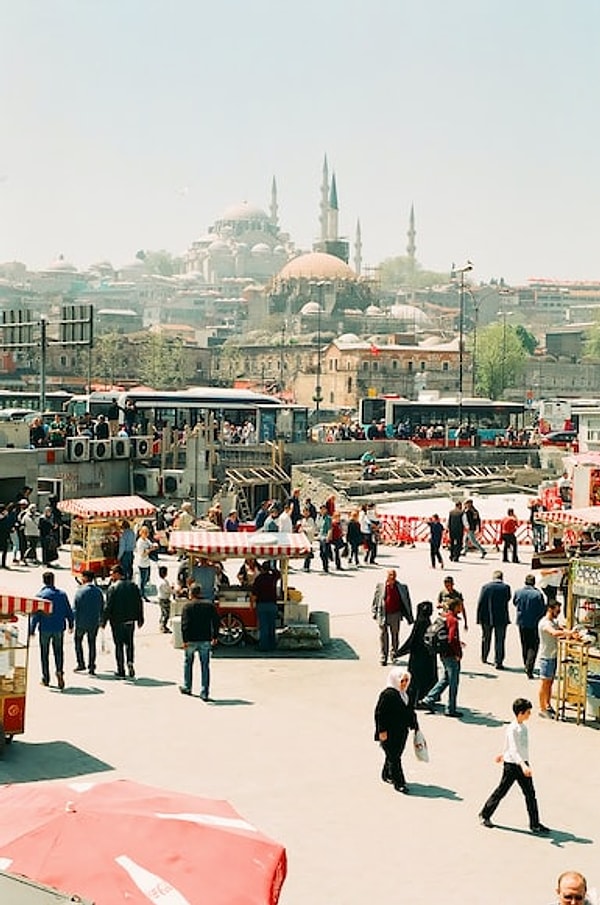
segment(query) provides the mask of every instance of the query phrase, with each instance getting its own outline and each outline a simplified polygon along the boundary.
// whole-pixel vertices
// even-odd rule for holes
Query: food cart
[[[39,598],[0,594],[0,758],[3,754],[5,745],[12,741],[13,736],[24,732],[29,640],[28,616],[35,611],[51,612],[51,601]]]
[[[311,544],[304,533],[236,532],[206,531],[202,530],[182,531],[174,530],[170,536],[170,549],[188,555],[191,573],[194,563],[201,559],[218,562],[231,558],[240,559],[248,558],[278,560],[282,577],[283,597],[278,603],[279,609],[278,626],[282,627],[286,625],[287,618],[292,616],[299,605],[294,603],[294,611],[290,612],[289,560],[293,558],[305,558],[311,551]],[[250,598],[250,588],[230,585],[220,590],[217,603],[220,620],[219,643],[228,646],[239,644],[247,633],[254,633],[258,628],[256,609]]]
[[[77,578],[84,571],[92,571],[98,578],[106,578],[112,566],[116,564],[121,530],[120,524],[123,519],[130,521],[135,530],[134,522],[154,516],[156,507],[141,497],[137,496],[117,496],[113,497],[68,499],[58,503],[58,509],[71,516],[71,571]]]

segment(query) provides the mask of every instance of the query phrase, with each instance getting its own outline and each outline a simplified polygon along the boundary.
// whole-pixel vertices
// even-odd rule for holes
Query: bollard
[[[309,623],[315,624],[319,630],[320,638],[323,645],[329,644],[331,639],[330,636],[330,616],[329,612],[323,611],[312,611],[309,616]]]
[[[170,621],[172,633],[172,644],[175,649],[183,649],[183,643],[181,627],[181,616],[173,616]]]

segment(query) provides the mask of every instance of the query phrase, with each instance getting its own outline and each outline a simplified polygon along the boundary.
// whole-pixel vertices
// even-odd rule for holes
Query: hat
[[[29,501],[25,498],[21,498],[23,499],[19,500],[19,505],[23,505],[27,506],[29,505]]]

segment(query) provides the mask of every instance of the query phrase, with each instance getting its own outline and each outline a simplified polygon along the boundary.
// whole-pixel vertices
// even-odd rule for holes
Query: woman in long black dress
[[[411,677],[409,696],[413,705],[418,701],[422,700],[437,681],[437,666],[436,655],[424,644],[424,636],[431,623],[431,618],[433,611],[433,603],[429,601],[422,601],[417,605],[415,621],[410,634],[397,653],[397,657],[409,653],[408,667]]]
[[[401,759],[407,740],[410,729],[416,730],[418,726],[416,715],[408,694],[411,677],[409,672],[399,667],[393,667],[389,674],[387,687],[381,692],[375,708],[375,740],[379,742],[385,753],[385,761],[381,776],[383,781],[392,783],[396,791],[408,794],[409,790],[407,786],[402,766]]]

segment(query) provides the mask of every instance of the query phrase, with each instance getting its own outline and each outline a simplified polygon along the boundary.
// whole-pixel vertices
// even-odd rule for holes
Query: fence
[[[408,516],[384,514],[380,516],[380,539],[383,544],[401,546],[405,545],[414,546],[418,543],[428,543],[430,533],[427,519],[417,516]],[[502,542],[501,533],[501,519],[488,519],[483,521],[478,537],[481,543],[499,547]],[[525,520],[519,522],[516,533],[517,542],[522,545],[532,545],[531,523]],[[442,544],[447,545],[449,541],[447,530],[445,529]]]

